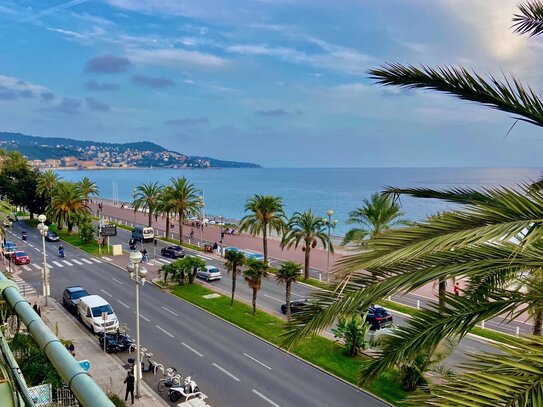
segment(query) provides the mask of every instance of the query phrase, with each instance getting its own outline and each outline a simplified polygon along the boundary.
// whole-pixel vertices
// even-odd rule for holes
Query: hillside
[[[44,166],[74,167],[87,168],[127,167],[190,168],[257,168],[261,166],[251,163],[220,160],[208,157],[192,157],[178,152],[172,151],[152,142],[114,143],[96,142],[54,137],[53,138],[32,136],[8,132],[0,132],[0,148],[19,151],[30,160],[35,161],[34,165],[40,166],[38,161],[42,161]],[[50,160],[60,160],[58,165]]]

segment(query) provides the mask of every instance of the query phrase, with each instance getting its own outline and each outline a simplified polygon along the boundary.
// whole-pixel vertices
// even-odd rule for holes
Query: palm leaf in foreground
[[[444,384],[433,388],[431,393],[423,396],[413,397],[410,404],[414,406],[423,405],[441,407],[457,406],[482,407],[492,406],[497,407],[514,407],[543,406],[543,338],[532,336],[512,347],[501,344],[495,346],[499,350],[499,354],[486,353],[472,356],[473,361],[463,365],[464,373],[458,377],[454,377]]]
[[[528,1],[524,4],[519,4],[519,8],[520,14],[515,14],[513,18],[515,32],[521,34],[528,34],[531,36],[536,36],[543,33],[543,4],[541,1],[534,0]]]
[[[423,65],[420,69],[411,65],[404,66],[398,63],[389,63],[382,67],[369,70],[370,78],[375,80],[377,84],[388,86],[397,86],[407,88],[425,88],[439,91],[456,96],[463,100],[473,101],[489,107],[517,115],[519,119],[543,127],[543,102],[538,95],[529,88],[525,88],[516,78],[506,79],[502,82],[489,75],[487,80],[477,73],[468,71],[466,68],[449,66],[434,68]]]

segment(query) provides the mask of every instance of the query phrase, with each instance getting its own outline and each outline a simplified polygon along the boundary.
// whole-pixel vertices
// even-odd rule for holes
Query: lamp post
[[[148,272],[145,267],[140,267],[140,263],[142,258],[142,255],[140,251],[135,250],[130,252],[130,261],[126,267],[131,279],[135,281],[136,309],[136,366],[135,373],[136,397],[140,398],[140,384],[142,375],[141,368],[140,324],[139,303],[139,285],[144,285],[146,276]]]
[[[223,216],[221,214],[220,219],[220,250],[221,258],[223,258],[223,252],[224,254],[223,245],[224,232],[223,228],[224,224],[223,220]]]
[[[49,286],[49,271],[47,267],[47,261],[45,238],[48,231],[48,226],[44,224],[47,219],[45,215],[42,214],[38,216],[39,223],[37,227],[42,237],[43,264],[42,276],[42,280],[43,296],[45,300],[45,306],[49,305],[48,304]]]
[[[198,205],[200,209],[200,226],[199,224],[200,232],[200,247],[202,247],[203,233],[203,208],[205,207],[205,203],[203,199],[203,195],[198,197]]]
[[[334,211],[330,209],[326,212],[328,217],[329,218],[323,218],[323,223],[328,226],[328,230],[327,261],[327,282],[329,282],[330,264],[330,242],[331,228],[334,228],[338,222],[338,220],[334,219],[333,222],[331,218],[334,213]]]

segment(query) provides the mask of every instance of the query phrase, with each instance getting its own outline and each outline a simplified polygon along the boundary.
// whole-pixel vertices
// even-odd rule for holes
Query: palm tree
[[[286,305],[286,315],[288,320],[290,320],[291,314],[291,309],[290,305],[291,299],[291,290],[292,284],[297,280],[299,275],[301,271],[301,267],[298,263],[290,262],[284,262],[278,270],[276,274],[276,279],[278,283],[285,283],[286,287],[285,293]]]
[[[148,226],[151,227],[152,225],[152,218],[155,213],[157,209],[160,197],[163,187],[157,182],[152,182],[140,185],[135,188],[132,205],[135,213],[138,209],[148,210]]]
[[[180,262],[180,267],[185,269],[188,273],[189,280],[189,284],[193,284],[195,278],[197,273],[198,269],[202,269],[206,267],[206,262],[202,258],[194,256],[185,256]]]
[[[300,339],[329,325],[340,315],[349,314],[397,291],[407,291],[439,279],[463,276],[469,280],[461,296],[446,294],[443,305],[432,303],[395,331],[374,360],[364,366],[360,374],[363,384],[372,381],[386,369],[398,364],[412,361],[416,355],[433,352],[439,342],[448,337],[462,337],[477,323],[501,314],[519,315],[524,312],[539,313],[543,307],[543,282],[540,276],[543,251],[543,191],[530,185],[522,185],[515,189],[499,188],[476,190],[459,188],[449,191],[437,191],[425,189],[389,189],[389,193],[400,193],[426,198],[436,198],[466,206],[465,210],[435,215],[425,221],[401,229],[386,231],[369,242],[364,252],[345,260],[340,292],[315,294],[316,306],[294,317],[286,344],[294,344]],[[533,335],[513,348],[505,347],[499,355],[476,356],[464,375],[440,386],[421,398],[419,405],[448,406],[486,406],[490,405],[533,406],[541,404],[541,382],[543,378],[540,368],[543,340]],[[370,70],[370,74],[378,83],[403,87],[433,89],[517,115],[518,119],[543,127],[543,102],[539,93],[524,87],[517,79],[501,82],[492,77],[488,80],[461,67],[428,68],[390,64],[382,68]],[[520,5],[520,12],[514,19],[517,33],[543,34],[543,2],[529,1]],[[525,286],[524,293],[510,286]]]
[[[95,182],[90,181],[89,177],[84,177],[78,184],[86,202],[88,203],[89,202],[89,198],[91,195],[98,196],[99,192],[99,190]]]
[[[36,189],[36,193],[41,196],[50,201],[54,189],[58,183],[62,178],[56,173],[51,170],[47,170],[38,177]]]
[[[262,283],[262,278],[267,277],[267,265],[264,261],[253,259],[248,259],[246,263],[248,268],[243,271],[243,275],[245,280],[253,291],[252,301],[253,311],[253,315],[256,315],[256,308],[257,292],[261,289]]]
[[[364,198],[362,206],[350,212],[346,224],[360,224],[363,228],[355,228],[348,231],[345,236],[342,244],[346,244],[353,241],[359,244],[368,236],[371,238],[394,226],[400,225],[404,225],[408,222],[401,218],[404,214],[401,212],[399,204],[393,200],[392,196],[375,193],[371,195],[370,200]]]
[[[184,177],[180,178],[171,178],[171,188],[168,193],[167,205],[173,211],[177,213],[178,219],[180,242],[183,243],[183,223],[187,216],[197,213],[199,201],[198,200],[198,189]]]
[[[262,233],[263,239],[263,247],[264,261],[267,265],[268,259],[268,249],[267,242],[268,234],[274,230],[281,234],[285,225],[284,218],[284,214],[282,201],[281,197],[267,196],[256,194],[248,200],[245,206],[245,212],[251,212],[242,218],[240,225],[240,232],[247,231],[254,236]]]
[[[286,232],[283,236],[281,243],[282,248],[297,247],[303,241],[302,249],[304,252],[304,279],[309,279],[310,259],[311,250],[315,248],[319,240],[324,248],[330,246],[330,252],[334,252],[333,246],[329,240],[326,231],[326,226],[322,218],[316,216],[311,209],[303,213],[297,212],[293,214],[285,228]]]
[[[173,188],[168,184],[163,190],[160,196],[158,204],[157,211],[161,214],[165,216],[166,224],[166,229],[165,233],[167,238],[170,234],[170,221],[172,213],[175,209],[173,204],[170,198],[173,193]]]
[[[225,259],[226,261],[225,266],[228,272],[232,274],[231,305],[233,306],[236,287],[236,281],[237,275],[240,271],[240,267],[244,265],[246,261],[246,257],[242,251],[227,250],[225,253]]]
[[[51,219],[57,222],[60,230],[65,222],[68,228],[68,234],[72,233],[74,224],[75,224],[78,218],[85,214],[90,214],[90,209],[88,206],[78,185],[74,183],[65,181],[62,181],[58,183],[53,192],[53,196],[50,204],[47,209],[48,215]]]

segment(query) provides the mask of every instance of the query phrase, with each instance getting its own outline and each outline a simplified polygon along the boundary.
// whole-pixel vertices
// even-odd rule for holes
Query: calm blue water
[[[351,227],[344,224],[350,211],[361,205],[363,199],[387,186],[437,188],[441,189],[462,186],[474,188],[484,186],[512,186],[539,179],[543,170],[535,168],[520,169],[476,168],[365,168],[343,169],[291,169],[261,168],[257,169],[179,170],[102,170],[80,171],[57,171],[65,180],[78,181],[86,175],[99,186],[101,197],[112,199],[113,181],[116,181],[119,200],[128,202],[132,201],[132,191],[139,184],[154,181],[167,184],[171,177],[186,177],[198,187],[204,190],[205,202],[205,213],[239,220],[244,214],[244,205],[247,199],[256,193],[273,195],[282,197],[287,214],[312,208],[324,217],[328,209],[334,210],[334,218],[339,221],[334,234],[343,234]],[[429,215],[452,208],[452,206],[433,200],[402,197],[401,201],[405,217],[410,220],[421,220]]]

